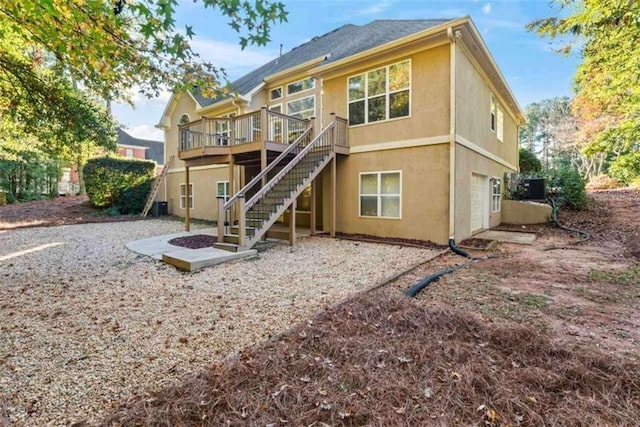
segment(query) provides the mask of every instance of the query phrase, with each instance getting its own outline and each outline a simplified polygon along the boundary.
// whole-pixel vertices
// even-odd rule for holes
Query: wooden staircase
[[[148,214],[153,204],[154,199],[160,187],[166,176],[175,156],[171,155],[168,161],[166,162],[160,175],[156,176],[152,184],[151,190],[149,194],[143,210],[140,217],[146,217]]]
[[[242,251],[250,249],[263,238],[269,229],[276,221],[295,201],[304,190],[336,156],[335,144],[346,139],[337,135],[336,120],[345,120],[337,118],[316,137],[312,137],[312,129],[308,129],[271,163],[237,193],[225,203],[219,198],[218,233],[218,240],[214,247],[231,251]],[[245,201],[246,194],[256,193]]]

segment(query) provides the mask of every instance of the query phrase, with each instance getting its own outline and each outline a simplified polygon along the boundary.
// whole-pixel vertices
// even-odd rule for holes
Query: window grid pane
[[[400,172],[377,172],[373,173],[366,173],[360,174],[360,216],[376,217],[383,218],[400,218],[401,212],[401,176]]]
[[[364,75],[360,75],[349,78],[348,83],[349,97],[349,101],[353,101],[360,100],[365,98],[364,83],[365,78]]]
[[[349,125],[356,125],[404,117],[408,117],[410,113],[410,82],[411,63],[409,59],[399,63],[392,64],[385,67],[369,71],[367,73],[349,77],[348,82],[348,101]]]

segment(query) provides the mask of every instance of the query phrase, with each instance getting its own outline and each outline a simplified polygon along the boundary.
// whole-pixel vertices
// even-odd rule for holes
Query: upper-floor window
[[[348,111],[350,125],[356,125],[409,116],[410,110],[411,64],[409,59],[401,62],[393,64],[348,78]]]
[[[499,141],[503,142],[504,122],[504,114],[502,110],[498,104],[495,98],[492,93],[491,97],[490,112],[490,127],[491,131],[496,133],[496,136]]]
[[[180,117],[179,121],[179,125],[183,125],[189,123],[190,123],[191,120],[188,114],[184,114]]]
[[[497,104],[495,99],[493,95],[491,95],[490,112],[490,127],[491,131],[495,132],[496,131],[497,119]]]
[[[279,88],[272,89],[270,92],[270,100],[276,100],[282,98],[282,87],[277,87]]]
[[[307,90],[314,89],[315,87],[315,79],[310,77],[310,78],[303,79],[289,84],[287,86],[287,95],[290,95]]]
[[[296,117],[303,119],[307,119],[313,117],[315,114],[315,96],[313,95],[308,97],[302,98],[292,101],[287,102],[287,114],[291,116]]]

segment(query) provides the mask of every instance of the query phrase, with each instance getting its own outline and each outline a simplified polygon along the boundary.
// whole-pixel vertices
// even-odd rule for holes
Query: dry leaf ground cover
[[[42,200],[0,206],[0,230],[39,226],[54,226],[58,225],[103,222],[125,221],[135,219],[135,217],[127,216],[114,217],[106,215],[103,211],[91,207],[86,196],[68,196]]]
[[[636,247],[640,231],[638,214],[639,192],[626,190],[595,193],[589,211],[579,213],[563,212],[560,219],[568,225],[589,229],[593,236],[581,242],[566,233],[546,226],[534,227],[539,237],[534,246],[499,245],[491,254],[497,257],[471,265],[437,281],[412,300],[403,296],[407,288],[421,278],[444,267],[467,261],[452,255],[439,258],[399,277],[388,285],[340,304],[289,331],[277,340],[244,349],[239,358],[219,362],[204,370],[196,371],[177,385],[147,392],[127,402],[103,421],[104,425],[318,425],[437,425],[538,426],[542,425],[637,426],[640,415],[640,285]]]
[[[313,316],[317,311],[435,254],[432,250],[320,238],[301,239],[297,247],[279,245],[250,260],[220,265],[194,274],[185,274],[159,262],[128,251],[123,245],[130,240],[180,231],[180,222],[163,220],[139,221],[15,229],[0,232],[0,425],[68,425],[75,422],[95,423],[123,401],[144,392],[173,384],[186,374],[199,370],[249,345],[263,340]]]

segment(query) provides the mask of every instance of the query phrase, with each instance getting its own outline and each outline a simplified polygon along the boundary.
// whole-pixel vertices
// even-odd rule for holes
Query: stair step
[[[213,244],[213,248],[224,250],[231,252],[241,252],[246,250],[246,248],[244,248],[236,244],[230,243],[217,242]]]
[[[223,242],[218,242],[221,243],[230,243],[236,245],[240,244],[239,243],[239,236],[236,234],[225,234],[223,237]]]
[[[255,235],[256,229],[252,227],[246,227],[245,230],[245,235],[251,237]],[[239,231],[239,227],[237,226],[233,226],[231,227],[230,228],[230,234],[237,235]]]

